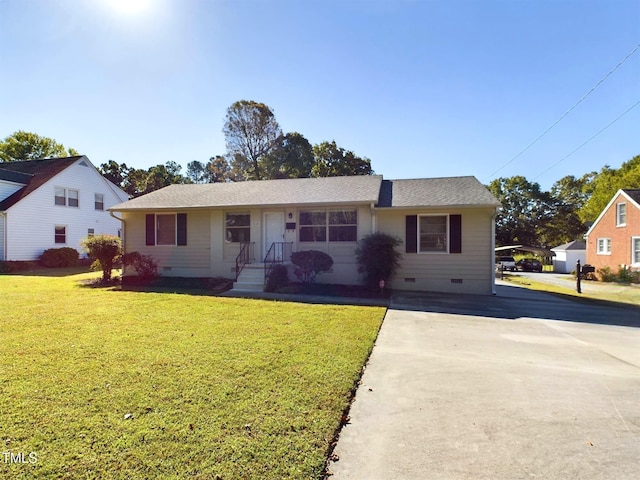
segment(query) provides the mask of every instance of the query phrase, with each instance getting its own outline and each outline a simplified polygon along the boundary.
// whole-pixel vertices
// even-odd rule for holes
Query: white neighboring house
[[[72,247],[81,252],[80,239],[93,234],[121,235],[122,223],[108,213],[108,208],[127,200],[128,194],[103,177],[85,155],[74,157],[0,163],[0,261],[29,261],[38,259],[44,250],[51,248]]]
[[[586,263],[586,241],[573,241],[551,249],[555,253],[555,257],[553,257],[553,270],[557,273],[570,273],[575,270],[577,261],[580,260],[582,266]]]

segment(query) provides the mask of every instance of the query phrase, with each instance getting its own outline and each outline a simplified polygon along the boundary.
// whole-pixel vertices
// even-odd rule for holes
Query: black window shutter
[[[406,232],[405,239],[406,253],[417,253],[417,215],[406,216]]]
[[[450,215],[449,219],[450,233],[450,238],[449,253],[462,253],[462,234],[461,215]]]
[[[187,213],[178,213],[177,216],[177,245],[182,246],[187,245]]]
[[[155,245],[155,214],[146,214],[146,245]]]

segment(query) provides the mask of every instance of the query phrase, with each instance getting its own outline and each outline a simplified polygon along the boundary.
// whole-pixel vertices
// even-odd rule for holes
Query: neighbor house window
[[[326,230],[327,224],[326,211],[300,211],[300,242],[326,242],[327,238],[327,234]]]
[[[55,231],[54,236],[56,245],[57,244],[65,244],[66,242],[66,226],[55,226]]]
[[[79,207],[79,194],[78,190],[67,189],[60,187],[55,187],[55,205],[75,207]]]
[[[328,242],[353,242],[357,241],[357,210],[317,210],[313,211],[300,211],[300,242],[326,242],[328,238]]]
[[[227,213],[225,224],[226,224],[227,230],[225,238],[226,238],[227,242],[238,243],[246,243],[251,241],[251,216],[247,213]]]
[[[93,237],[95,233],[95,230],[93,228],[89,228],[88,231],[87,236],[89,237]]]
[[[597,241],[597,254],[610,255],[611,253],[611,239],[609,238],[598,238]]]
[[[625,226],[626,224],[626,203],[620,203],[616,205],[616,226]]]
[[[56,187],[55,190],[55,205],[67,206],[66,205],[66,189],[58,187]]]
[[[632,264],[636,265],[640,264],[640,237],[632,237],[631,256]]]
[[[67,196],[68,204],[69,207],[78,207],[79,205],[79,193],[77,190],[73,190],[69,189],[67,192]]]
[[[424,215],[419,217],[418,239],[419,253],[435,252],[446,253],[448,250],[448,215]]]
[[[102,194],[96,193],[94,202],[95,210],[100,210],[100,211],[104,210],[104,194]]]

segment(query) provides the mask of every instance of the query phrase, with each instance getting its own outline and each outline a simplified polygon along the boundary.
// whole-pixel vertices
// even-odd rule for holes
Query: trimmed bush
[[[79,263],[79,254],[76,249],[69,247],[63,247],[61,248],[54,248],[45,250],[40,256],[38,261],[41,266],[52,268],[61,268],[74,266]]]
[[[296,266],[294,273],[302,283],[313,283],[315,280],[317,275],[330,270],[333,264],[333,259],[327,254],[323,252],[314,250],[309,250],[305,251],[295,252],[291,254],[291,261]]]
[[[399,267],[402,255],[394,248],[402,244],[402,240],[396,237],[383,233],[375,233],[366,236],[359,241],[356,251],[356,256],[359,266],[358,271],[363,274],[364,284],[372,288],[377,288],[381,279],[387,282],[393,278]]]
[[[115,260],[121,253],[121,240],[117,236],[109,235],[96,235],[83,238],[81,244],[84,249],[91,259],[99,261],[103,273],[102,282],[107,284],[111,279],[111,271],[114,265]]]
[[[289,282],[288,273],[287,267],[283,265],[276,265],[271,271],[268,276],[265,288],[265,292],[274,292],[278,290],[283,287],[287,286]]]
[[[143,255],[138,252],[132,252],[124,254],[121,258],[124,266],[132,266],[136,271],[138,275],[143,282],[148,282],[158,278],[158,267],[156,262],[151,256]]]

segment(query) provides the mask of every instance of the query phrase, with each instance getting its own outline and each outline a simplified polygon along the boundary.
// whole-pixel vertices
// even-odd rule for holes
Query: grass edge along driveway
[[[128,478],[313,479],[322,476],[327,450],[375,340],[385,312],[383,308],[302,304],[211,297],[185,294],[132,292],[84,287],[80,282],[94,273],[61,277],[0,275],[0,333],[0,478]]]

